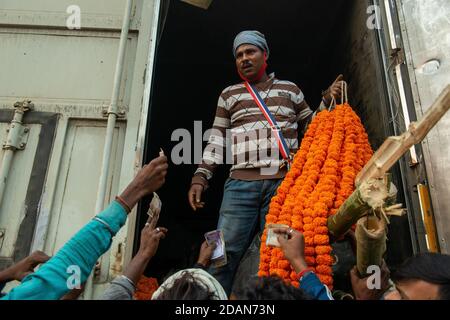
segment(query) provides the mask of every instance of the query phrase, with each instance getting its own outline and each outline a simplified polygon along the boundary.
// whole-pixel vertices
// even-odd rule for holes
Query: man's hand
[[[151,259],[155,255],[159,245],[159,241],[165,238],[168,229],[163,227],[153,228],[151,224],[146,224],[141,233],[140,247],[138,252],[138,256],[139,255],[147,259]]]
[[[389,284],[390,272],[384,260],[381,269],[381,276],[380,289],[369,289],[368,286],[367,281],[370,277],[360,278],[358,270],[356,266],[350,271],[350,275],[353,292],[355,296],[356,300],[379,300],[382,296],[389,288]]]
[[[141,198],[152,193],[160,188],[165,182],[165,178],[167,173],[168,165],[166,156],[159,156],[141,169],[133,180],[122,193],[121,197],[130,207],[131,210]]]
[[[197,209],[201,209],[204,207],[205,203],[201,202],[201,198],[203,191],[204,187],[202,185],[198,184],[192,184],[188,193],[188,196],[189,202],[193,210],[196,211]]]
[[[165,238],[166,234],[168,231],[167,229],[162,227],[154,228],[154,224],[147,222],[141,233],[141,237],[140,246],[137,254],[133,258],[125,269],[123,275],[127,277],[136,285],[144,272],[151,258],[155,255],[159,245],[160,240]]]
[[[289,228],[277,228],[272,230],[280,236],[277,237],[285,257],[291,264],[295,271],[298,273],[304,270],[308,267],[305,261],[304,256],[304,238],[303,234],[293,229]],[[287,241],[283,235],[289,236]]]
[[[48,261],[51,258],[42,251],[35,251],[29,256],[20,261],[16,264],[11,267],[10,268],[11,279],[14,280],[20,281],[28,275],[34,272],[35,267],[39,265]]]
[[[323,98],[324,98],[324,102],[328,105],[330,105],[332,100],[333,96],[337,102],[341,98],[343,93],[342,91],[344,80],[344,78],[342,74],[340,74],[328,89],[325,94]]]
[[[202,243],[199,256],[197,263],[205,267],[205,268],[208,267],[209,263],[210,263],[211,257],[215,248],[216,248],[216,244],[214,243],[210,245],[208,244],[206,240]]]

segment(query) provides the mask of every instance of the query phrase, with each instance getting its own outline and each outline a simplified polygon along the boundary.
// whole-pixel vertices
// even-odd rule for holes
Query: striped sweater
[[[275,137],[266,119],[242,83],[226,88],[219,97],[214,123],[208,143],[203,153],[203,159],[195,173],[192,183],[198,183],[206,187],[217,166],[224,163],[232,164],[230,176],[232,178],[246,181],[283,178],[287,169],[280,169],[282,161]],[[300,131],[304,130],[312,117],[313,112],[308,105],[301,90],[293,82],[278,80],[272,73],[268,80],[254,85],[276,119],[291,152],[296,152],[299,147],[298,135]]]

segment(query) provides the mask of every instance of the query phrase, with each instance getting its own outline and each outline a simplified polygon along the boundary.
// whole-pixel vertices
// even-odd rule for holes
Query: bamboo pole
[[[328,218],[328,225],[329,233],[333,239],[337,239],[346,233],[359,219],[368,214],[370,210],[382,208],[386,199],[390,196],[388,188],[386,184],[389,183],[388,179],[370,179],[365,181],[359,186],[356,189],[340,208],[336,214]]]
[[[367,277],[367,273],[368,267],[374,265],[381,266],[383,257],[386,250],[386,242],[387,236],[385,219],[380,219],[374,215],[369,215],[358,220],[355,233],[357,245],[357,268],[361,277]]]
[[[421,120],[411,123],[408,131],[399,136],[389,137],[376,152],[355,179],[355,185],[358,185],[367,179],[383,177],[384,175],[413,145],[421,142],[429,132],[445,114],[450,108],[450,85],[448,85],[438,98],[424,115]]]

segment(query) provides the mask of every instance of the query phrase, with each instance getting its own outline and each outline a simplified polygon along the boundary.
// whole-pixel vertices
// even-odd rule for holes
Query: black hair
[[[200,280],[196,278],[189,272],[184,272],[181,277],[175,280],[172,286],[164,289],[161,293],[155,300],[211,300],[218,299],[215,293],[207,289],[206,285]]]
[[[286,283],[279,277],[272,276],[270,277],[255,277],[251,279],[246,283],[235,289],[234,294],[239,300],[311,300],[311,297],[306,294],[303,290]]]
[[[450,300],[450,255],[440,254],[427,252],[429,253],[420,253],[406,260],[393,274],[392,279],[395,282],[400,282],[410,280],[420,280],[434,284],[439,285],[439,299],[444,300]]]

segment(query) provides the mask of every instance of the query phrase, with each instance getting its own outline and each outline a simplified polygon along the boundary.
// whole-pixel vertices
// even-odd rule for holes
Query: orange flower
[[[307,266],[311,266],[315,265],[316,261],[314,257],[310,256],[305,256],[305,262],[309,265]]]
[[[312,237],[305,237],[305,245],[308,246],[313,246],[314,244],[314,238]]]
[[[282,260],[278,261],[278,268],[281,269],[285,269],[285,270],[289,269],[290,265],[289,261],[285,260]]]
[[[326,265],[317,265],[316,268],[316,272],[319,274],[327,275],[331,275],[332,273],[332,268],[330,266]]]
[[[330,255],[326,255],[326,254],[324,255],[317,255],[316,260],[317,264],[320,265],[328,265],[328,266],[333,264],[333,259]]]
[[[304,217],[303,219],[303,223],[305,224],[309,224],[313,222],[313,218],[309,217]]]
[[[263,271],[261,270],[258,272],[258,276],[261,277],[269,277],[270,273],[269,275],[269,272]]]
[[[290,273],[290,270],[289,272],[285,270],[281,269],[275,269],[272,273],[271,271],[271,275],[275,275],[281,277],[279,278],[285,279],[289,277]]]
[[[314,219],[313,224],[317,227],[322,226],[326,226],[327,224],[327,218],[322,217],[318,217]]]
[[[321,255],[330,254],[332,250],[333,249],[329,246],[317,246],[316,245],[315,250],[316,255]]]
[[[154,278],[150,278],[143,276],[141,276],[141,277],[137,284],[136,289],[134,296],[136,300],[151,300],[151,298],[153,294],[158,288],[158,283],[156,279]]]
[[[293,228],[298,231],[302,230],[304,226],[301,222],[292,222],[292,228]]]
[[[316,234],[320,234],[324,235],[328,234],[328,227],[324,226],[319,226],[321,227],[316,227],[315,226],[314,231]]]
[[[263,263],[265,264],[260,265],[260,271],[263,271],[268,273],[270,269],[268,264],[267,263]]]
[[[312,230],[306,231],[303,232],[305,238],[313,238],[315,235],[314,230],[313,232],[313,228]]]
[[[313,246],[309,246],[304,248],[304,255],[307,256],[314,256],[315,254],[315,247]]]
[[[329,244],[329,236],[327,235],[315,235],[314,238],[314,244],[317,245],[325,245]]]

